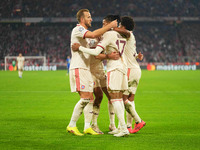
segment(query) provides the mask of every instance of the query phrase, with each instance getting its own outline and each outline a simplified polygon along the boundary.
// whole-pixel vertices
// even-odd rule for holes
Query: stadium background
[[[97,137],[86,135],[83,137],[74,136],[66,133],[65,129],[71,117],[71,114],[76,103],[79,98],[78,94],[70,92],[69,78],[66,74],[66,59],[70,52],[70,36],[71,30],[76,24],[75,13],[81,8],[88,8],[91,12],[93,21],[91,30],[101,27],[101,22],[103,17],[110,13],[124,15],[131,15],[134,19],[136,23],[136,28],[134,32],[137,42],[137,50],[145,54],[145,59],[140,63],[143,69],[155,70],[155,65],[165,66],[163,68],[173,67],[194,65],[199,69],[200,55],[200,1],[196,0],[153,0],[149,1],[145,0],[115,0],[111,1],[103,0],[100,1],[88,0],[79,1],[75,0],[0,0],[0,64],[1,70],[4,70],[4,56],[17,56],[20,51],[26,56],[46,56],[48,60],[48,65],[56,65],[61,69],[65,69],[60,71],[24,71],[22,79],[19,79],[17,72],[5,71],[0,71],[0,149],[43,149],[93,149],[97,150],[108,149],[134,149],[145,150],[154,149],[159,150],[184,149],[191,150],[200,149],[199,143],[200,137],[200,113],[199,109],[200,103],[200,70],[192,71],[152,71],[142,70],[142,75],[135,99],[136,107],[137,111],[147,124],[143,129],[136,134],[132,134],[127,138],[117,138],[107,134],[109,121],[108,117],[107,100],[105,96],[102,102],[98,123],[100,128],[105,134]],[[82,133],[84,120],[83,114],[77,124]],[[39,63],[26,61],[25,65],[31,65]]]
[[[142,68],[146,69],[147,64],[150,63],[165,65],[173,64],[184,65],[197,65],[199,69],[200,55],[200,2],[196,0],[163,0],[165,1],[153,0],[150,2],[145,0],[139,1],[131,1],[129,0],[124,2],[120,0],[110,1],[101,1],[96,4],[96,1],[92,0],[74,1],[68,0],[48,1],[44,0],[42,1],[36,0],[32,1],[24,0],[18,0],[14,1],[10,0],[1,0],[0,17],[0,30],[1,34],[0,47],[0,59],[1,69],[4,69],[4,56],[17,56],[20,51],[26,56],[46,56],[49,65],[57,65],[59,69],[64,69],[66,65],[66,60],[67,56],[70,56],[70,34],[72,29],[77,23],[75,16],[77,11],[82,8],[89,8],[93,19],[91,31],[92,30],[102,27],[102,18],[108,14],[132,15],[136,23],[136,27],[134,31],[137,43],[137,51],[141,51],[144,55],[144,59],[141,63]],[[31,62],[26,61],[25,65],[32,65]]]

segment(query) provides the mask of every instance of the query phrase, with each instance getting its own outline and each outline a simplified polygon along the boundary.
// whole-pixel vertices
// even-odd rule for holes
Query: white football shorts
[[[108,72],[107,73],[107,84],[108,92],[120,91],[124,91],[128,89],[128,84],[127,75],[120,71],[116,69],[117,70],[115,70]]]
[[[24,66],[23,65],[19,65],[18,63],[18,71],[19,69],[23,70]]]
[[[78,91],[87,92],[93,92],[93,81],[92,76],[90,71],[85,69],[79,68],[75,68],[77,69],[71,69],[70,72],[70,84],[71,92],[80,92]]]

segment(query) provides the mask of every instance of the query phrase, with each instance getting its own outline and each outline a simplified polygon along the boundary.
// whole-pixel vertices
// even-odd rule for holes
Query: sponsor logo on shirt
[[[85,87],[86,86],[82,85],[81,88],[84,89]]]

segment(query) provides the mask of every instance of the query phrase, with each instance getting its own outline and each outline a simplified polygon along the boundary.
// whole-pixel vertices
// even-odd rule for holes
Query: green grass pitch
[[[100,150],[105,149],[116,150],[125,149],[144,150],[161,149],[170,150],[174,149],[185,150],[183,149],[191,150],[200,149],[200,71],[149,71],[143,70],[138,90],[135,97],[136,109],[141,118],[148,124],[136,134],[132,134],[128,137],[117,138],[107,134],[109,122],[106,97],[103,99],[98,122],[100,129],[106,134],[95,136],[87,135],[79,137],[66,133],[66,127],[70,120],[73,109],[79,98],[78,94],[70,92],[69,79],[66,75],[66,71],[44,72],[40,71],[36,72],[24,72],[22,79],[18,78],[18,72],[0,71],[0,150],[9,149],[43,149],[63,149],[68,150],[75,149]],[[83,114],[77,123],[78,128],[82,133],[84,124]]]

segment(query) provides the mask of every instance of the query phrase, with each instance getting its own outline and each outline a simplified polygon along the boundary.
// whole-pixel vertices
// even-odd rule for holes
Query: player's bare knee
[[[123,95],[123,101],[127,100],[129,96],[127,95]]]
[[[102,101],[103,97],[103,93],[98,93],[100,94],[95,95],[95,99],[98,99],[98,101]]]
[[[93,106],[95,106],[99,107],[102,101],[102,98],[104,97],[95,97],[94,103]]]
[[[103,99],[103,93],[100,87],[96,87],[94,90],[94,92],[95,98],[102,99]]]

